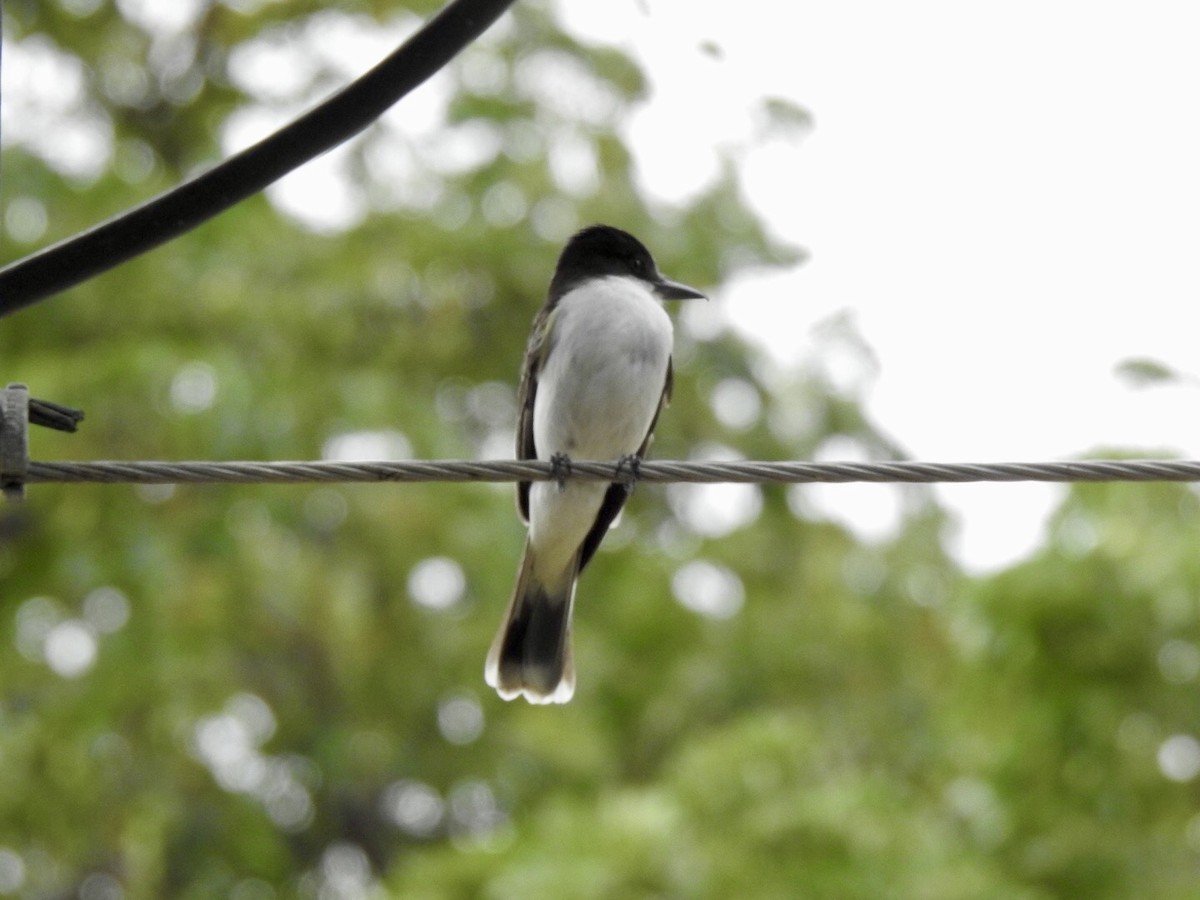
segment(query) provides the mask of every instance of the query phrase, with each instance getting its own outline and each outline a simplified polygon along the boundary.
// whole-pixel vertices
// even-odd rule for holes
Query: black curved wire
[[[435,73],[491,25],[516,0],[453,0],[385,60],[330,98],[270,136],[198,176],[110,220],[17,261],[0,270],[0,316],[7,315],[82,282],[178,236],[259,191],[296,168],[358,133],[404,96]]]

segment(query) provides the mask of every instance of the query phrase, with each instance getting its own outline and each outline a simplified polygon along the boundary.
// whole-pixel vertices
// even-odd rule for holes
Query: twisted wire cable
[[[352,462],[330,461],[276,461],[182,462],[145,461],[29,462],[23,481],[27,483],[94,483],[191,484],[429,482],[604,481],[666,483],[923,483],[1160,481],[1167,482],[1200,482],[1200,460],[1138,460],[984,463],[937,463],[906,461],[853,462],[695,461],[643,461],[633,469],[628,463],[572,460],[568,472],[542,461],[471,461],[461,460]]]

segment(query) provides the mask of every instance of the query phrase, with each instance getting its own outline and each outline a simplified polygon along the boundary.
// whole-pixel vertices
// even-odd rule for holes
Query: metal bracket
[[[28,447],[29,400],[28,390],[24,384],[14,383],[8,385],[0,395],[0,488],[8,501],[19,501],[24,498],[25,480],[29,462]]]

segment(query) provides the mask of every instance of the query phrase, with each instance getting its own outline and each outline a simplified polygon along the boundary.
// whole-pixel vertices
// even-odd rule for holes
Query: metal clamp
[[[28,389],[24,384],[14,383],[8,385],[0,395],[0,486],[6,499],[17,502],[24,498],[25,480],[29,462],[28,445],[29,402]]]

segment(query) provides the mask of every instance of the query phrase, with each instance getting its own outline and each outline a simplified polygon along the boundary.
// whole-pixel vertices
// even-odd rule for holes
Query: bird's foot
[[[570,457],[566,453],[560,452],[556,452],[550,458],[552,478],[556,481],[560,492],[565,491],[567,478],[570,476],[572,468]]]
[[[638,454],[628,454],[620,457],[616,467],[616,477],[625,483],[630,491],[642,476],[640,470],[642,459]]]

